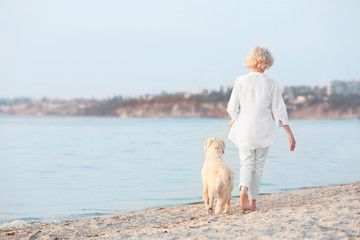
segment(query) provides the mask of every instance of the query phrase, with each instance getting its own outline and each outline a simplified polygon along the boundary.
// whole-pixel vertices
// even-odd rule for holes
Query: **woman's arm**
[[[237,85],[236,82],[237,82],[236,80],[229,100],[227,108],[227,112],[228,112],[230,117],[234,122],[237,117],[240,111],[240,107],[239,94],[237,89]]]
[[[290,125],[283,125],[284,130],[285,130],[288,135],[290,144],[290,151],[294,151],[296,142],[292,132],[289,126]],[[280,121],[281,123],[281,120]]]
[[[288,125],[288,119],[286,107],[281,93],[280,88],[277,82],[275,80],[274,83],[272,90],[272,97],[271,108],[273,116],[273,117],[275,120],[277,127],[279,128],[285,125]]]
[[[288,124],[288,119],[286,107],[283,98],[281,94],[280,88],[277,82],[274,82],[274,86],[272,90],[272,104],[271,104],[273,116],[275,118],[277,126],[280,127],[282,126],[288,135],[290,144],[290,151],[294,151],[296,142],[292,132]]]

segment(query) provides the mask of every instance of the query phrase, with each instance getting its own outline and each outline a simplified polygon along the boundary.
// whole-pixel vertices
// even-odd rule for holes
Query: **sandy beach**
[[[326,187],[320,187],[285,193],[262,195],[258,201],[259,211],[246,213],[240,211],[239,199],[233,199],[231,203],[231,214],[208,215],[202,203],[168,208],[159,208],[143,211],[134,212],[116,216],[51,223],[34,222],[28,223],[17,221],[0,225],[0,239],[7,239],[148,239],[360,239],[360,183]]]

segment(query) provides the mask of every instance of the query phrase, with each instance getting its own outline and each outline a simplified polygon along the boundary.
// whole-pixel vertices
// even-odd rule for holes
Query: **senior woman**
[[[236,79],[228,105],[227,110],[231,118],[230,124],[231,128],[229,135],[229,139],[239,148],[240,166],[240,186],[239,184],[241,209],[245,211],[249,210],[256,211],[256,201],[259,192],[261,180],[266,159],[270,145],[275,141],[275,127],[273,121],[274,117],[277,127],[283,127],[288,134],[290,145],[290,151],[295,150],[295,140],[292,132],[288,124],[288,118],[286,108],[280,90],[278,83],[264,74],[265,70],[270,68],[273,64],[274,60],[269,50],[265,47],[261,46],[257,46],[251,50],[245,60],[246,67],[252,71]]]

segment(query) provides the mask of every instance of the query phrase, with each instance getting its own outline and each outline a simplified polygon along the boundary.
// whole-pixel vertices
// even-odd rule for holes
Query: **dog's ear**
[[[223,154],[225,150],[225,141],[222,140]]]
[[[223,140],[219,140],[218,142],[222,150],[223,155],[224,154],[225,148],[225,142]]]
[[[206,153],[207,150],[210,146],[212,142],[212,139],[207,139],[204,144],[204,152]]]

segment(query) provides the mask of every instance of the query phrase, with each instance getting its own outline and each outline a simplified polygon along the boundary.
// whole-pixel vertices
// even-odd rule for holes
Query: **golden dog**
[[[204,189],[203,192],[203,198],[209,215],[213,213],[213,209],[214,199],[217,194],[218,198],[215,211],[215,215],[222,212],[225,213],[230,213],[230,205],[231,195],[233,188],[233,183],[235,174],[228,164],[225,163],[221,158],[224,153],[225,147],[224,141],[217,138],[210,138],[205,141],[204,148],[205,153],[206,157],[203,167],[201,175]]]

